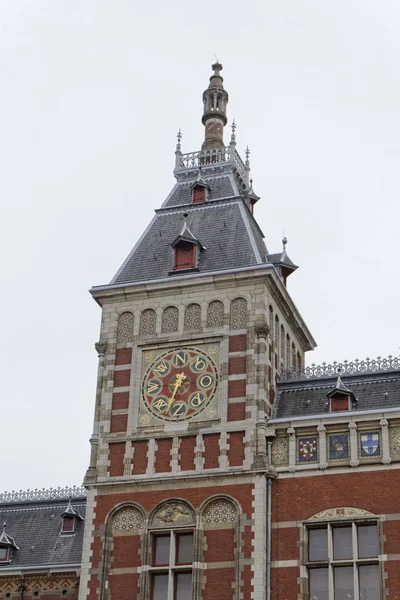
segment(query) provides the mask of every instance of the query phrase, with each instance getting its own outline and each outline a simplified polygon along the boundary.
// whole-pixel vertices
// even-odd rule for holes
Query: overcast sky
[[[307,363],[398,354],[400,342],[399,220],[400,96],[400,2],[396,0],[282,0],[185,2],[170,0],[0,0],[0,175],[2,284],[1,488],[7,490],[80,484],[88,464],[97,368],[94,344],[99,338],[100,310],[86,290],[93,285],[108,283],[174,184],[173,172],[176,131],[182,127],[184,152],[199,150],[203,138],[201,93],[207,86],[215,53],[223,64],[229,119],[236,119],[238,148],[242,155],[249,144],[255,191],[262,197],[255,210],[270,252],[280,251],[283,229],[288,239],[287,253],[301,268],[289,279],[289,291],[319,345]]]

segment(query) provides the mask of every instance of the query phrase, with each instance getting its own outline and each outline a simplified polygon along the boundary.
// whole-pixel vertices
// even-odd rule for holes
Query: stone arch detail
[[[231,303],[230,310],[230,325],[231,329],[242,329],[247,327],[248,311],[247,305],[247,301],[244,297],[239,297],[234,299]]]
[[[148,526],[152,528],[160,527],[165,528],[180,527],[184,526],[193,527],[195,526],[195,515],[193,507],[184,500],[176,499],[169,500],[158,505],[153,509]]]
[[[231,498],[223,496],[214,498],[206,502],[201,511],[203,525],[204,529],[227,527],[236,527],[238,520],[239,510],[237,505]]]
[[[184,330],[196,330],[201,329],[201,306],[196,303],[191,303],[186,307],[184,317]]]
[[[376,517],[377,515],[364,509],[352,507],[340,507],[334,508],[327,509],[316,514],[308,518],[308,521],[314,521],[331,520],[338,519],[349,518]]]
[[[119,508],[111,517],[111,527],[113,535],[117,535],[121,532],[140,532],[144,530],[145,526],[145,518],[143,512],[136,507],[131,505],[126,505]]]
[[[224,307],[223,302],[217,300],[213,300],[215,301],[210,302],[207,308],[207,319],[206,323],[207,327],[214,327],[223,326],[224,322]]]
[[[178,331],[179,316],[179,312],[177,307],[173,306],[167,306],[163,311],[162,319],[162,323],[161,332],[173,332]]]
[[[128,343],[133,341],[134,316],[131,312],[127,311],[120,314],[118,318],[117,325],[117,343]]]

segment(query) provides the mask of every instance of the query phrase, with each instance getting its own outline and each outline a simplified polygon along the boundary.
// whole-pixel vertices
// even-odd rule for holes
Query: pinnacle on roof
[[[285,236],[282,241],[283,247],[282,252],[273,254],[267,254],[267,260],[274,265],[283,281],[286,286],[286,281],[288,276],[292,274],[298,267],[298,266],[293,263],[289,257],[286,251],[287,238]]]
[[[76,518],[80,520],[83,520],[83,518],[80,514],[72,505],[71,497],[69,497],[69,501],[67,506],[63,513],[62,512],[61,517],[72,517]]]
[[[210,78],[210,82],[208,87],[203,94],[203,103],[204,107],[202,121],[205,126],[205,140],[202,146],[202,150],[211,150],[219,148],[225,148],[223,138],[223,129],[227,122],[226,108],[229,98],[228,94],[225,90],[223,84],[223,79],[220,73],[222,66],[218,61],[212,65],[214,73]]]
[[[355,399],[354,393],[343,383],[343,382],[339,374],[334,387],[334,388],[327,393],[327,397],[329,398],[337,394],[346,395],[350,396],[354,401]]]

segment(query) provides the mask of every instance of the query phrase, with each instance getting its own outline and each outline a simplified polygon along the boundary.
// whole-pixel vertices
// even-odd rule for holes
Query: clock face
[[[142,399],[149,412],[158,419],[169,422],[185,421],[195,417],[207,407],[215,395],[218,385],[218,375],[217,368],[210,355],[202,349],[191,347],[171,349],[155,357],[151,352],[147,354],[152,360],[145,373],[142,382]],[[211,350],[216,349],[216,346],[210,346]]]

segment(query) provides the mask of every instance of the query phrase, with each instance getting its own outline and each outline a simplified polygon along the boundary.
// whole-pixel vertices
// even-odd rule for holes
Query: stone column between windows
[[[296,463],[296,441],[295,430],[292,426],[287,429],[287,433],[289,438],[289,469],[290,473],[295,471]]]
[[[356,467],[359,465],[358,454],[358,448],[357,429],[357,425],[355,422],[351,421],[348,426],[350,433],[350,467]]]
[[[388,423],[387,419],[381,419],[380,422],[381,429],[382,445],[382,464],[390,464],[391,462],[389,442],[389,438]]]
[[[328,465],[327,461],[326,436],[326,429],[323,424],[319,424],[317,428],[319,435],[319,469],[323,470],[327,469]]]

